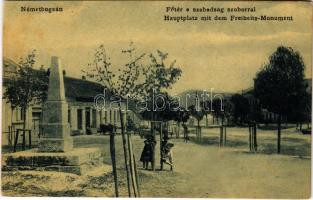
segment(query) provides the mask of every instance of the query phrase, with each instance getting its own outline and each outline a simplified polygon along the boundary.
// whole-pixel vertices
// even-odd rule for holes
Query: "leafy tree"
[[[211,102],[209,101],[202,101],[201,100],[200,105],[203,109],[204,114],[206,118],[206,125],[208,128],[208,116],[211,112]]]
[[[149,54],[150,62],[147,66],[143,68],[143,74],[145,77],[145,81],[141,84],[137,85],[136,89],[144,95],[143,97],[149,97],[151,98],[153,94],[159,94],[164,89],[172,88],[171,87],[179,78],[180,77],[182,72],[180,68],[176,67],[176,62],[175,60],[170,63],[168,67],[167,63],[168,53],[163,53],[162,51],[158,50],[157,51],[157,56],[153,54]]]
[[[111,94],[115,95],[113,100],[117,103],[117,111],[119,112],[123,146],[124,157],[125,167],[127,179],[127,184],[129,197],[131,196],[130,181],[130,177],[131,179],[135,197],[140,195],[138,189],[138,184],[136,174],[136,170],[134,162],[134,156],[132,152],[131,139],[129,132],[126,140],[126,138],[123,115],[122,110],[122,99],[132,98],[136,98],[140,94],[136,84],[140,83],[139,82],[140,69],[141,65],[140,62],[145,55],[146,54],[135,55],[135,49],[132,42],[127,50],[122,50],[122,54],[126,55],[128,58],[128,62],[123,65],[119,67],[111,65],[110,59],[106,52],[104,45],[100,45],[96,50],[94,55],[93,62],[88,65],[91,69],[88,71],[82,71],[89,77],[95,80],[101,84],[108,89]],[[117,182],[117,178],[115,175],[115,184],[116,196],[118,196]],[[115,159],[115,155],[110,155],[114,158],[111,160],[115,160]],[[113,171],[117,171],[114,168]],[[128,163],[129,161],[130,169]]]
[[[188,110],[190,110],[191,117],[192,115],[197,121],[197,132],[196,130],[197,138],[200,142],[201,140],[201,131],[200,122],[203,118],[205,114],[204,109],[202,107],[198,107],[197,109],[197,105],[192,105],[188,107]]]
[[[308,122],[308,128],[311,121],[311,96],[309,93],[305,93],[307,94],[304,94],[301,100],[301,102],[299,102],[299,108],[288,113],[287,118],[288,122],[298,123],[296,124],[299,125],[300,125],[300,130],[302,130],[302,123]]]
[[[175,99],[170,96],[166,93],[160,93],[156,99],[152,100],[150,100],[148,105],[150,106],[150,107],[142,112],[143,119],[156,121],[160,122],[156,126],[159,131],[160,137],[160,149],[162,149],[162,140],[163,136],[167,136],[168,132],[163,132],[163,123],[168,131],[168,122],[171,120],[177,121],[184,120],[183,116],[179,116],[182,108],[179,106],[179,102]],[[160,157],[160,169],[163,170],[163,162],[161,155]],[[154,105],[155,106],[157,107],[153,110]],[[162,153],[160,150],[160,156]]]
[[[147,105],[146,109],[142,112],[142,116],[147,120],[152,120],[166,122],[172,120],[174,120],[176,113],[177,109],[177,101],[176,101],[166,93],[164,92],[158,94],[158,98],[146,100]]]
[[[177,65],[175,60],[167,64],[168,53],[164,53],[157,49],[157,55],[153,54],[149,54],[150,61],[148,65],[143,68],[142,72],[144,77],[144,81],[140,84],[138,84],[135,90],[139,92],[142,96],[141,97],[142,101],[144,98],[148,103],[152,100],[154,95],[157,95],[164,91],[162,90],[168,89],[178,80],[182,72],[180,68],[175,66]],[[155,140],[154,123],[155,119],[154,114],[155,116],[155,111],[151,112],[151,134]],[[153,149],[152,167],[153,171],[155,168],[155,152]],[[154,106],[152,104],[152,109]]]
[[[129,117],[131,116],[127,116],[127,123],[126,127],[127,131],[136,131],[138,127],[137,126],[134,121]]]
[[[229,119],[230,116],[233,111],[233,107],[230,101],[223,99],[213,99],[212,105],[212,109],[211,111],[212,115],[218,119],[219,117],[221,120],[221,124],[224,125],[224,123],[225,119]]]
[[[232,114],[234,118],[235,123],[239,122],[238,121],[239,118],[241,123],[247,120],[246,119],[246,118],[249,113],[249,103],[247,98],[246,98],[242,95],[238,94],[234,94],[231,98],[230,100],[231,102],[234,106],[233,112]]]
[[[183,125],[187,122],[190,117],[190,112],[189,112],[185,109],[182,107],[181,107],[175,112],[175,116],[174,120],[177,122],[178,128],[178,136],[179,138],[180,130],[180,126],[182,122],[183,124]]]
[[[181,107],[180,106],[178,101],[164,92],[159,94],[160,95],[158,96],[163,98],[158,98],[153,101],[154,100],[149,100],[147,109],[145,110],[141,113],[144,119],[147,120],[153,120],[168,123],[168,121],[172,120],[178,122],[178,127],[181,122],[183,122],[183,123],[187,121],[190,115],[186,115],[186,114],[185,110]],[[153,102],[157,109],[153,110]]]
[[[277,153],[280,153],[281,127],[282,116],[286,116],[291,113],[301,108],[303,99],[302,99],[306,92],[306,88],[304,80],[304,69],[305,67],[302,58],[298,52],[294,50],[290,47],[279,46],[275,52],[269,57],[269,61],[257,74],[255,80],[255,96],[259,99],[262,106],[270,111],[275,113],[279,115],[277,121],[278,128],[277,133],[278,133],[277,142]]]
[[[48,79],[45,70],[41,67],[38,71],[34,69],[35,59],[35,49],[29,54],[20,60],[17,71],[15,76],[11,77],[7,82],[4,94],[4,98],[8,100],[6,101],[11,104],[11,109],[13,110],[18,107],[20,107],[22,111],[23,115],[23,128],[25,131],[26,125],[26,112],[29,106],[33,103],[41,103],[45,101],[47,97]]]
[[[227,136],[226,133],[226,127],[228,126],[224,126],[225,124],[225,119],[227,119],[227,123],[229,123],[231,115],[233,112],[233,105],[229,100],[221,98],[222,99],[213,99],[211,112],[214,117],[216,117],[216,119],[221,119],[220,134],[220,146],[225,145]]]

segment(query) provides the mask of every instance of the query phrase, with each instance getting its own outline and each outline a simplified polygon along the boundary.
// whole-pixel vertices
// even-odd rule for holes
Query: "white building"
[[[116,124],[119,128],[120,120],[119,113],[113,108],[105,107],[105,110],[97,110],[94,106],[94,98],[96,95],[103,94],[104,88],[103,86],[97,83],[87,80],[83,76],[82,79],[67,77],[64,70],[64,76],[65,94],[67,102],[69,106],[68,115],[68,120],[70,124],[72,135],[81,135],[86,134],[88,128],[88,132],[96,133],[100,126],[100,124]],[[2,145],[13,144],[13,135],[11,130],[15,130],[22,127],[23,123],[23,114],[20,108],[11,109],[10,103],[8,103],[6,99],[2,99]],[[32,130],[32,134],[35,141],[37,136],[45,131],[40,129],[40,124],[42,113],[42,105],[34,104],[26,110],[26,129]],[[18,65],[11,60],[4,57],[3,76],[3,93],[5,90],[6,81],[11,77],[15,75]],[[128,112],[129,116],[136,121],[137,115],[132,112]],[[126,103],[122,103],[122,107],[126,107]],[[126,123],[126,115],[123,115],[124,118]],[[108,95],[107,99],[109,101],[109,93]]]

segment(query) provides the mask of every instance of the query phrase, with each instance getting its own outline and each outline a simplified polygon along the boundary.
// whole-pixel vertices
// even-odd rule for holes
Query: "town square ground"
[[[193,134],[188,144],[181,138],[170,139],[174,144],[174,171],[170,171],[167,165],[163,171],[159,170],[158,161],[156,171],[143,170],[140,161],[138,163],[141,197],[200,197],[223,198],[309,198],[311,185],[311,136],[303,134],[294,128],[284,129],[282,136],[282,155],[275,154],[276,146],[276,130],[258,130],[258,141],[259,147],[257,153],[250,153],[248,147],[248,128],[228,128],[227,143],[226,147],[218,147],[218,130],[210,129],[203,129],[203,140],[202,144],[196,143]],[[90,138],[96,137],[104,143],[98,145],[106,154],[105,165],[81,176],[62,172],[46,172],[24,171],[2,172],[2,193],[6,196],[97,196],[114,197],[114,187],[109,154],[109,136],[85,136]],[[121,137],[117,135],[116,139],[120,196],[127,196],[126,179],[123,168]],[[139,159],[143,145],[143,139],[135,134],[132,138],[137,161]],[[160,155],[157,154],[157,162]],[[77,144],[83,146],[87,144]]]

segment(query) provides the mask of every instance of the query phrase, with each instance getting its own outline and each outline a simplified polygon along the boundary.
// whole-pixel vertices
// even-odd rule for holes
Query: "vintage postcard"
[[[3,30],[1,131],[1,195],[5,197],[145,197],[195,198],[233,198],[302,199],[311,197],[311,126],[312,82],[312,3],[307,1],[3,1]]]

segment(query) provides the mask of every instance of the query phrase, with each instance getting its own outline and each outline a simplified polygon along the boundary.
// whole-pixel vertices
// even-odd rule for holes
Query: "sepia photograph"
[[[1,144],[1,197],[74,197],[145,198],[206,198],[277,199],[311,199],[312,43],[312,3],[308,1],[91,1],[12,1],[3,1],[2,69]]]

